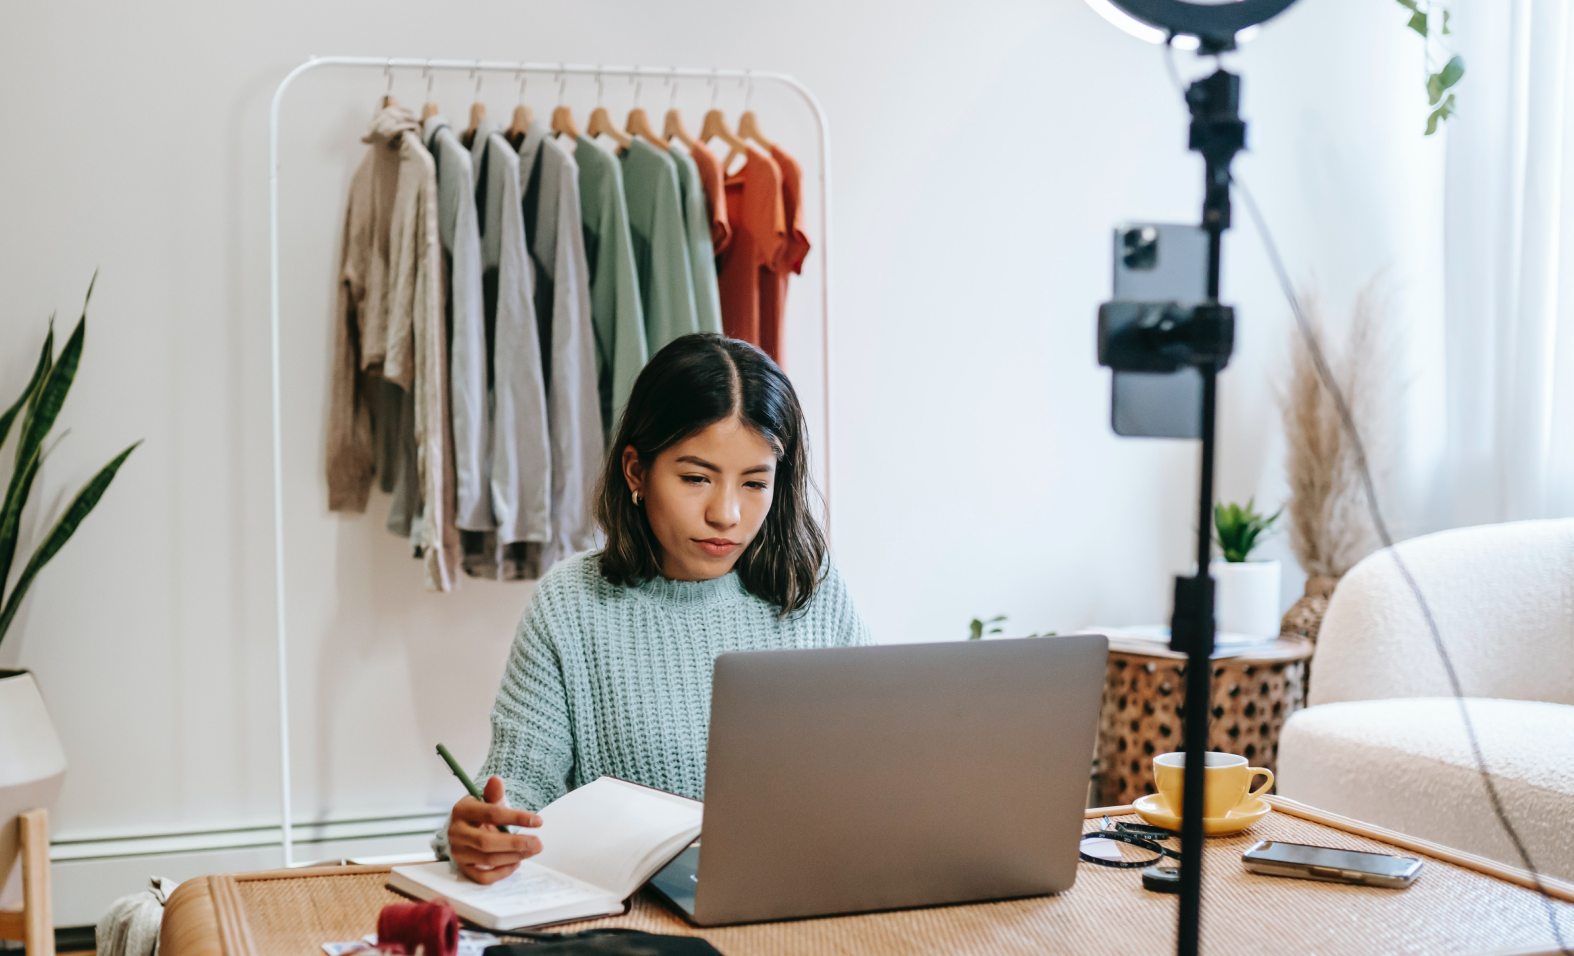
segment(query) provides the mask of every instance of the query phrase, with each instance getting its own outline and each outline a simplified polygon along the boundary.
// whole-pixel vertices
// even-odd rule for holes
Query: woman
[[[791,383],[767,355],[747,343],[707,333],[677,338],[654,357],[637,378],[600,482],[594,507],[607,547],[560,562],[542,578],[519,626],[494,709],[484,802],[467,796],[456,804],[437,844],[473,881],[494,883],[542,848],[536,835],[500,832],[499,825],[540,826],[534,810],[604,774],[696,798],[703,796],[712,663],[723,652],[864,644],[872,642],[828,556],[823,535],[810,512],[804,419]]]

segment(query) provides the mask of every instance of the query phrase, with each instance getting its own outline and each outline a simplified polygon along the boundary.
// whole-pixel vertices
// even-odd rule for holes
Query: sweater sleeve
[[[371,486],[375,460],[368,383],[361,367],[360,317],[365,313],[366,279],[365,262],[372,245],[368,210],[371,204],[373,156],[369,152],[352,180],[342,239],[341,261],[334,326],[334,355],[330,373],[329,406],[325,461],[329,511],[364,513]]]
[[[839,646],[869,646],[877,643],[854,603],[838,567],[827,558],[825,576],[816,599],[823,602],[828,621],[829,631],[834,637],[834,645]]]
[[[491,714],[492,736],[489,754],[481,772],[480,780],[495,775],[502,778],[511,807],[537,810],[566,793],[574,759],[566,689],[557,645],[545,625],[538,601],[533,601],[519,628],[501,686]]]
[[[538,810],[567,792],[574,759],[566,691],[557,645],[546,624],[540,587],[519,625],[500,689],[491,713],[492,736],[488,756],[474,780],[481,787],[494,774],[503,780],[506,799],[511,808]],[[431,841],[438,858],[448,858],[447,825]]]

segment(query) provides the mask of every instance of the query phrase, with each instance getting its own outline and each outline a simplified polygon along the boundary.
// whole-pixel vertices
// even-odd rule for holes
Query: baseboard
[[[96,926],[92,925],[56,927],[55,931],[55,953],[70,953],[92,951],[96,949]]]
[[[62,955],[76,953],[92,952],[96,950],[96,927],[92,925],[57,927],[54,932],[55,944],[55,952]],[[25,953],[25,948],[20,941],[0,940],[0,953],[14,953],[20,956]]]
[[[150,875],[182,881],[196,876],[277,868],[283,865],[278,826],[69,837],[52,842],[51,851],[54,919],[57,926],[76,927],[95,924],[115,899],[147,889]],[[429,853],[430,837],[446,819],[445,813],[421,813],[325,821],[293,827],[295,863],[340,859]]]
[[[164,832],[129,833],[57,838],[51,841],[50,860],[59,862],[190,853],[215,852],[280,846],[281,830],[276,826],[256,826]],[[422,812],[406,814],[323,821],[295,825],[292,829],[292,843],[303,848],[318,844],[434,833],[447,817],[444,813]]]

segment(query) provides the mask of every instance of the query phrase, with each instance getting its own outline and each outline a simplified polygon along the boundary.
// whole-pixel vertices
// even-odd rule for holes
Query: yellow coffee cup
[[[1265,768],[1250,767],[1245,757],[1217,752],[1208,752],[1205,761],[1204,817],[1221,818],[1247,801],[1258,797],[1273,787],[1274,774]],[[1182,811],[1183,781],[1186,755],[1180,751],[1158,755],[1154,759],[1154,776],[1157,789],[1175,815],[1179,816]],[[1248,788],[1256,775],[1266,776],[1265,782],[1254,790]]]

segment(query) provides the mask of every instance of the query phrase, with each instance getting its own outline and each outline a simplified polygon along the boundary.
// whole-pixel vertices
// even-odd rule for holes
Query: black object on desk
[[[702,938],[653,934],[641,931],[616,928],[604,928],[568,934],[534,933],[517,933],[535,941],[528,943],[503,944],[487,947],[482,956],[723,956],[710,943]]]
[[[1144,887],[1149,890],[1155,892],[1176,894],[1180,893],[1180,867],[1151,866],[1142,871],[1142,879]]]
[[[1127,844],[1156,853],[1155,858],[1137,861],[1121,860],[1106,860],[1083,852],[1078,855],[1082,862],[1119,869],[1148,868],[1144,870],[1144,884],[1148,884],[1147,875],[1148,869],[1159,869],[1153,864],[1159,864],[1167,857],[1180,861],[1182,857],[1180,853],[1163,846],[1162,841],[1174,838],[1175,834],[1162,828],[1143,824],[1117,823],[1112,824],[1108,815],[1103,817],[1101,829],[1084,833],[1082,841],[1101,839]],[[1170,873],[1178,882],[1178,870],[1171,869]],[[1169,893],[1179,891],[1166,889]]]

